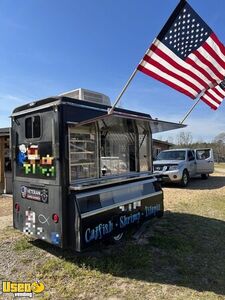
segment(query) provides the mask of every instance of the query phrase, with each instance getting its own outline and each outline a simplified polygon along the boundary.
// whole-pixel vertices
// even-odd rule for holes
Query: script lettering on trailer
[[[156,205],[149,206],[145,206],[143,211],[139,211],[129,215],[125,214],[119,217],[118,220],[110,220],[106,223],[102,223],[98,224],[93,228],[87,228],[84,235],[85,241],[86,243],[90,243],[90,242],[102,239],[104,237],[112,235],[112,234],[114,230],[123,229],[128,226],[135,223],[139,223],[142,219],[150,218],[156,216],[157,212],[161,210],[160,204],[156,204]]]

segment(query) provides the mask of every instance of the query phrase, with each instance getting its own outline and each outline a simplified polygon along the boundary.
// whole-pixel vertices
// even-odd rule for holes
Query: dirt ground
[[[5,229],[4,228],[13,226],[12,225],[12,197],[1,197],[0,195],[0,221],[1,231]]]
[[[42,277],[49,288],[43,299],[133,299],[174,299],[225,299],[225,273],[224,269],[225,255],[223,245],[225,238],[216,249],[217,238],[211,230],[217,234],[219,239],[225,236],[224,226],[225,216],[225,170],[218,169],[208,180],[193,179],[188,187],[184,189],[174,185],[163,187],[166,216],[153,224],[153,230],[157,231],[157,236],[150,230],[146,235],[145,232],[133,246],[135,250],[139,249],[141,254],[138,259],[146,275],[140,275],[139,270],[135,275],[113,269],[115,266],[100,267],[97,257],[87,264],[87,260],[82,259],[80,264],[71,257],[62,260],[64,252],[56,253],[57,250],[47,249],[49,247],[21,240],[22,234],[12,228],[12,197],[0,197],[0,280],[30,280]],[[159,260],[159,264],[164,264],[165,269],[152,268],[156,275],[149,275],[142,257],[142,249],[146,255],[146,249],[152,253],[155,261]],[[55,293],[55,287],[49,287],[60,281],[64,283],[64,287],[60,289],[62,297]],[[204,244],[206,250],[204,257],[199,259],[205,261],[198,266],[198,256],[202,251]],[[146,241],[150,237],[151,248],[143,248]],[[66,286],[71,286],[75,292],[73,297],[68,291]],[[224,251],[217,257],[218,261],[213,262],[216,251]],[[211,229],[204,231],[204,237],[201,231],[205,226],[211,226]],[[180,255],[180,261],[173,262],[175,251],[178,259]],[[194,257],[193,252],[196,247],[199,249]],[[128,265],[133,263],[135,272],[136,262],[128,262]],[[76,288],[72,283],[70,275],[76,284]],[[190,248],[190,241],[193,242],[193,248]],[[56,269],[56,258],[59,265]],[[187,246],[184,242],[187,237]],[[4,296],[2,299],[11,299]],[[165,227],[168,232],[165,235]],[[55,275],[51,274],[55,269]],[[102,254],[107,254],[107,250]],[[192,266],[192,270],[187,269]],[[87,292],[82,291],[87,288]],[[210,278],[212,274],[214,279]],[[77,277],[79,281],[75,282]],[[97,284],[98,288],[93,286]]]
[[[7,216],[12,215],[12,197],[0,197],[0,218],[4,216]]]

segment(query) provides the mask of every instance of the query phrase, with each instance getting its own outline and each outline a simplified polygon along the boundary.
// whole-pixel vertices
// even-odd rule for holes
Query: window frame
[[[42,119],[40,114],[34,114],[36,115],[29,116],[25,118],[24,123],[24,134],[25,140],[29,141],[33,140],[31,141],[37,141],[41,139],[42,137],[43,130],[42,129]],[[35,117],[39,117],[40,123],[40,136],[36,137],[34,137],[34,123]],[[26,132],[27,131],[26,128],[26,121],[29,119],[31,119],[31,137],[27,137]]]
[[[96,177],[90,177],[74,179],[71,178],[72,174],[71,169],[72,165],[71,164],[71,149],[70,145],[71,141],[71,135],[73,128],[72,126],[68,126],[68,149],[69,155],[68,159],[69,177],[69,181],[70,183],[77,182],[81,182],[85,180],[89,181],[100,178],[99,173],[99,168],[100,170],[99,163],[99,141],[98,143],[99,137],[99,131],[96,122],[94,122],[95,132],[96,152],[95,162],[96,166]],[[74,128],[77,129],[77,133],[79,133],[79,130],[82,126],[80,127]],[[82,130],[82,129],[80,130],[81,132]],[[92,124],[94,123],[89,123]],[[86,126],[88,125],[83,125]]]
[[[209,149],[196,149],[196,159],[200,161],[203,161],[209,159],[211,156],[211,150]],[[209,152],[207,154],[208,156],[204,158],[200,158],[199,155],[198,151],[199,152],[204,152],[200,155],[202,155],[207,152]]]
[[[192,150],[188,150],[188,155],[187,153],[188,159],[188,161],[192,161],[195,160],[195,156],[193,151]],[[190,160],[189,153],[191,154],[191,158]]]

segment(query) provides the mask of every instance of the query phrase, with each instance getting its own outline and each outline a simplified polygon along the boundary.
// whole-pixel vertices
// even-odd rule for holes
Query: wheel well
[[[183,174],[185,170],[188,174],[189,175],[188,169],[186,168],[183,170]]]
[[[188,177],[188,181],[190,179],[190,175],[188,169],[186,167],[183,171],[183,175],[186,170],[186,172]]]

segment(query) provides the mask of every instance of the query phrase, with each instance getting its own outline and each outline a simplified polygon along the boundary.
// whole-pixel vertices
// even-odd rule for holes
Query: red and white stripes
[[[164,83],[194,99],[204,90],[208,91],[200,98],[207,104],[214,109],[216,109],[222,101],[225,96],[225,93],[218,84],[225,78],[225,48],[213,32],[206,41],[196,50],[188,55],[185,60],[182,59],[160,41],[156,39],[147,52],[142,61],[138,66],[138,70]]]
[[[225,96],[225,90],[223,90],[220,86],[219,84],[211,89],[207,90],[203,96],[202,95],[201,100],[205,102],[207,104],[213,109],[216,110],[219,106],[223,100]]]

